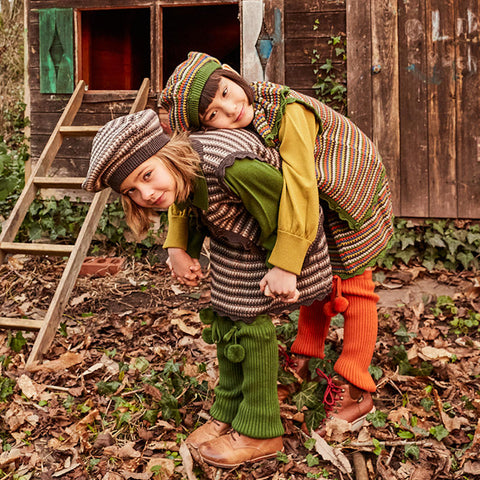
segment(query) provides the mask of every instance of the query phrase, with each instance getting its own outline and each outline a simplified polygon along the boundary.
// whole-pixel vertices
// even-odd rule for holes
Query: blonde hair
[[[184,202],[193,191],[195,180],[198,176],[200,171],[200,160],[198,154],[193,148],[186,132],[174,134],[169,142],[153,156],[163,163],[165,167],[171,174],[175,180],[176,185],[175,198],[175,202]],[[122,205],[126,216],[127,223],[136,236],[144,235],[150,228],[153,218],[153,213],[152,209],[141,207],[134,203],[129,196],[121,194]]]

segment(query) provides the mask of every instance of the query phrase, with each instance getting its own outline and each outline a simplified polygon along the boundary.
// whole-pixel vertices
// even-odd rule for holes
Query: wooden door
[[[480,219],[480,91],[478,65],[480,57],[479,32],[480,0],[349,0],[347,4],[348,99],[349,115],[377,144],[386,164],[394,198],[395,214],[404,217]]]

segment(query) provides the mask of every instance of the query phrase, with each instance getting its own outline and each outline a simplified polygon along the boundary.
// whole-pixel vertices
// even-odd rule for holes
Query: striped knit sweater
[[[267,146],[279,147],[280,140],[278,134],[287,103],[298,102],[314,113],[321,127],[315,140],[314,157],[319,195],[325,208],[326,230],[333,272],[344,278],[363,272],[369,266],[375,263],[377,258],[386,248],[393,234],[391,197],[384,165],[372,141],[355,125],[348,119],[321,102],[283,86],[267,82],[257,82],[252,85],[254,93],[254,105],[255,113],[253,125]]]
[[[238,159],[250,158],[261,160],[281,170],[281,160],[276,150],[265,147],[255,134],[244,130],[214,130],[191,135],[192,143],[199,152],[202,160],[202,168],[207,184],[209,203],[207,211],[198,213],[210,234],[211,292],[212,306],[217,313],[235,320],[244,320],[252,319],[261,314],[297,309],[300,304],[310,304],[315,300],[322,300],[330,291],[332,278],[325,235],[323,229],[323,212],[319,212],[320,218],[319,227],[316,238],[307,253],[301,273],[297,278],[297,285],[300,295],[298,303],[289,305],[266,296],[260,291],[259,282],[268,271],[266,264],[267,252],[258,245],[260,230],[258,223],[248,212],[239,198],[228,187],[224,181],[225,169]]]

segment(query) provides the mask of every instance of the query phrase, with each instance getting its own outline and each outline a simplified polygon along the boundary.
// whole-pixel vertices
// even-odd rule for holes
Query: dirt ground
[[[350,479],[480,479],[479,447],[480,443],[480,336],[475,314],[480,311],[480,277],[474,273],[428,272],[420,267],[396,268],[391,271],[378,269],[373,273],[379,296],[379,333],[373,365],[377,371],[376,416],[354,434],[335,427],[324,440],[314,438],[313,446],[301,429],[305,412],[291,398],[282,404],[282,418],[285,429],[285,457],[228,471],[207,466],[185,449],[181,439],[207,418],[217,377],[214,347],[203,342],[198,311],[209,304],[208,280],[192,290],[173,283],[164,264],[127,259],[121,272],[111,277],[79,277],[54,341],[41,363],[30,368],[24,366],[36,335],[28,332],[0,331],[0,437],[4,445],[0,460],[0,479],[88,479],[111,480],[136,479],[300,479],[307,478]],[[57,260],[13,256],[7,264],[0,266],[0,317],[43,318],[64,265]],[[341,350],[343,330],[341,323],[332,325],[328,340],[333,352]],[[286,332],[292,320],[286,315],[274,319],[281,332]]]

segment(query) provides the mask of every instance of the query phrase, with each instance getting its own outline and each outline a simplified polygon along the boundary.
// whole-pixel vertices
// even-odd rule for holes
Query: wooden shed
[[[157,110],[158,95],[174,66],[192,50],[206,51],[236,68],[250,80],[263,78],[286,85],[313,96],[315,79],[311,59],[314,48],[324,59],[334,57],[328,42],[332,36],[347,35],[347,59],[348,114],[376,143],[386,163],[392,188],[396,216],[480,219],[480,105],[478,63],[479,53],[478,28],[479,0],[82,0],[26,0],[28,81],[27,86],[28,115],[31,119],[31,150],[33,162],[38,158],[78,81],[83,79],[89,87],[77,119],[83,125],[98,125],[127,112],[143,79],[147,76],[151,82],[148,106]],[[91,139],[72,142],[65,139],[54,166],[58,172],[86,173]]]

